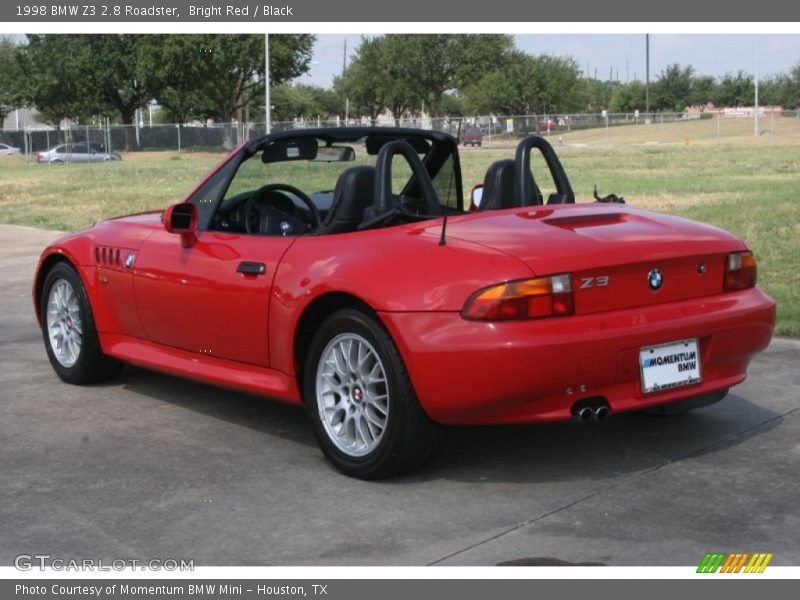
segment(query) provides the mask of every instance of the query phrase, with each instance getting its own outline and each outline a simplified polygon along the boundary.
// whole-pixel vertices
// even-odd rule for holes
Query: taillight
[[[735,291],[750,288],[756,286],[757,276],[757,263],[755,257],[752,252],[749,251],[730,253],[727,258],[725,273],[724,291]]]
[[[465,319],[490,321],[519,320],[570,315],[575,313],[570,277],[566,274],[552,276],[513,281],[485,288],[476,292],[469,297],[462,310],[462,315]]]
[[[37,161],[41,161],[44,160],[44,154],[40,152],[41,153],[37,153]]]

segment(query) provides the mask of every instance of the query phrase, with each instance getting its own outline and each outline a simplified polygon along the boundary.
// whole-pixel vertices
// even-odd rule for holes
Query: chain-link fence
[[[466,141],[465,134],[471,135],[472,145],[491,148],[510,145],[523,135],[536,134],[550,138],[554,144],[578,146],[724,142],[741,138],[745,140],[753,138],[800,141],[800,111],[768,109],[760,110],[757,120],[755,111],[734,111],[688,115],[684,113],[638,113],[558,114],[429,118],[424,117],[398,120],[383,118],[375,119],[298,120],[272,123],[272,131],[299,130],[318,127],[365,126],[398,126],[447,132]],[[111,125],[73,126],[56,129],[32,128],[16,131],[0,131],[0,142],[19,148],[29,162],[49,162],[41,158],[46,152],[60,146],[72,156],[73,147],[96,154],[135,152],[175,151],[182,152],[225,152],[248,140],[264,135],[266,126],[262,123],[157,124],[138,126]],[[475,142],[476,132],[480,143]]]

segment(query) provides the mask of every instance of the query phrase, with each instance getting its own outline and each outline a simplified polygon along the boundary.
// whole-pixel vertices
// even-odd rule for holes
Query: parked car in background
[[[37,162],[57,164],[66,163],[76,163],[99,162],[118,161],[122,159],[118,153],[108,152],[103,144],[96,142],[80,142],[72,144],[61,144],[50,149],[37,154]]]
[[[16,155],[21,153],[20,148],[14,147],[4,143],[0,143],[0,156],[7,155]]]
[[[461,136],[461,143],[465,146],[469,145],[476,146],[476,145],[480,147],[482,144],[483,136],[482,131],[478,128],[467,128]]]
[[[556,130],[559,124],[553,119],[548,120],[544,120],[537,122],[537,132],[544,132]]]

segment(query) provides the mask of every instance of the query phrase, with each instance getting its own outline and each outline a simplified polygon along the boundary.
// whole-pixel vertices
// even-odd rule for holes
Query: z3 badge
[[[610,276],[600,276],[596,277],[585,277],[581,279],[580,289],[587,289],[595,287],[604,287],[608,286],[610,280]]]

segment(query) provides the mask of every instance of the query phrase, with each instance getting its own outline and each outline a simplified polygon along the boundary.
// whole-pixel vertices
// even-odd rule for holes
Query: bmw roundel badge
[[[649,272],[648,277],[648,283],[650,288],[655,291],[660,289],[663,283],[663,275],[659,269],[654,269]]]

